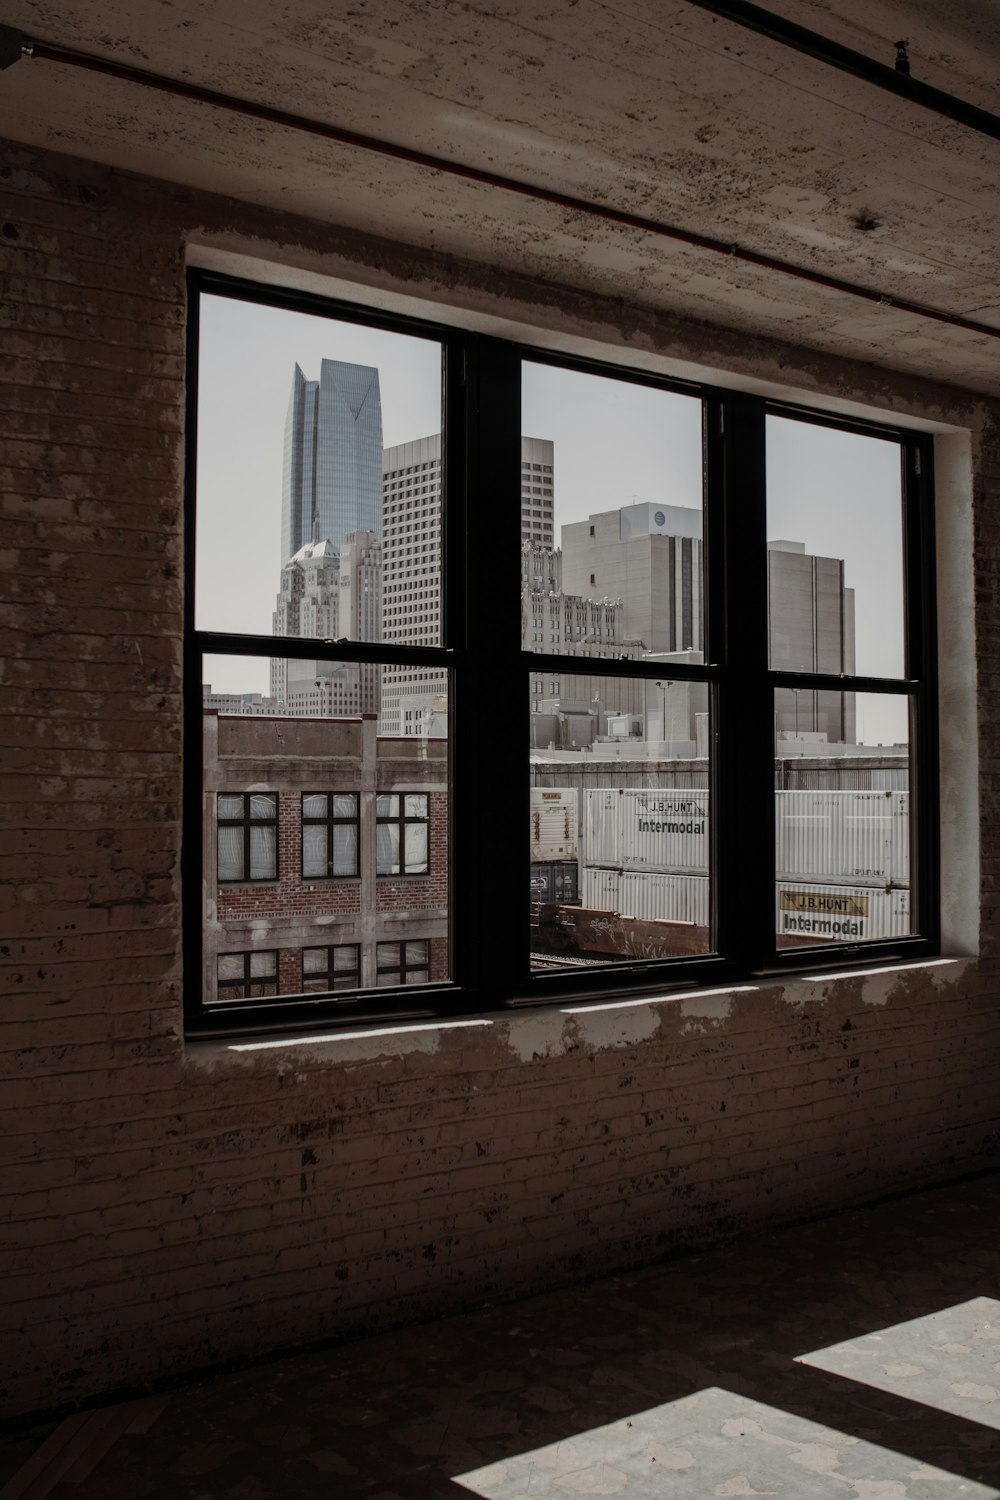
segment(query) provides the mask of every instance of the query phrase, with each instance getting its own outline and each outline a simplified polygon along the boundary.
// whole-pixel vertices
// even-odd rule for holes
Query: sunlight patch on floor
[[[737,1500],[741,1497],[765,1496],[793,1500],[908,1500],[959,1497],[963,1500],[998,1500],[998,1489],[922,1463],[906,1455],[851,1436],[715,1386],[501,1462],[454,1477],[455,1482],[483,1500],[569,1500],[572,1496],[620,1497],[624,1500]]]

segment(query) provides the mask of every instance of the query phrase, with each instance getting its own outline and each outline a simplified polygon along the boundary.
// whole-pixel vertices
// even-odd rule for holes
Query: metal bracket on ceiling
[[[0,24],[0,70],[4,70],[20,60],[22,56],[30,56],[32,51],[30,42],[24,33],[13,27]]]

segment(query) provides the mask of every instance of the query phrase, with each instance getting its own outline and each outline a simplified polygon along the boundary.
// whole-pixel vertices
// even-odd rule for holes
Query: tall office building
[[[440,433],[385,449],[382,457],[383,529],[382,641],[410,645],[438,645],[441,640],[441,492],[442,466]],[[432,668],[397,668],[383,667],[380,731],[383,735],[419,734],[430,722],[440,726],[442,702],[447,699],[447,674]]]
[[[554,545],[554,509],[553,458],[554,446],[551,440],[521,437],[521,521],[522,539],[538,547],[551,549]]]
[[[385,449],[383,456],[383,641],[409,645],[437,645],[441,639],[441,436],[437,434]],[[439,670],[388,667],[383,670],[380,733],[387,735],[422,734],[430,724],[436,734],[443,722],[448,680]],[[521,539],[538,548],[553,548],[553,443],[549,440],[521,437]]]
[[[378,369],[323,358],[318,381],[308,380],[296,364],[285,427],[280,558],[282,566],[307,543],[329,541],[338,551],[349,531],[381,532],[382,430]]]
[[[802,542],[771,539],[768,544],[768,575],[770,663],[773,669],[793,671],[853,673],[855,669],[854,589],[845,587],[843,559],[809,554]],[[823,733],[829,742],[854,743],[856,738],[856,709],[854,693],[811,689],[783,688],[775,690],[775,734],[796,738],[803,733]]]

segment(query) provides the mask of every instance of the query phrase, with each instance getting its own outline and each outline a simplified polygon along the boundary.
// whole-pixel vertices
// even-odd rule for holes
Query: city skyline
[[[378,368],[385,449],[441,432],[441,352],[436,342],[310,315],[207,297],[203,318],[199,396],[199,527],[196,611],[200,628],[269,634],[276,582],[273,539],[281,487],[289,371],[320,368],[323,360]],[[898,446],[891,442],[781,418],[768,418],[768,538],[800,540],[809,553],[843,558],[846,584],[855,588],[858,672],[898,677],[902,670],[902,543]],[[555,445],[554,544],[559,545],[561,526],[596,512],[635,503],[700,504],[702,448],[700,403],[689,395],[525,361],[522,429],[543,434]],[[251,660],[234,658],[227,692],[267,691],[266,669]],[[906,733],[899,702],[885,722],[857,726],[875,742],[891,742]]]

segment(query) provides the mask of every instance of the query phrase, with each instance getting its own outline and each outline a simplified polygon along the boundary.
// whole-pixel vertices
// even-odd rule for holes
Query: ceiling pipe
[[[787,276],[812,285],[981,336],[1000,340],[1000,327],[901,298],[745,248],[737,244],[621,210],[383,140],[109,59],[29,38],[15,28],[0,25],[0,70],[25,57],[82,69],[343,145],[516,195]]]
[[[824,63],[886,90],[911,102],[995,139],[1000,139],[1000,117],[946,92],[915,79],[909,74],[912,61],[908,55],[906,41],[893,42],[894,60],[892,66],[877,62],[863,54],[744,0],[687,0],[688,4],[724,18]]]

